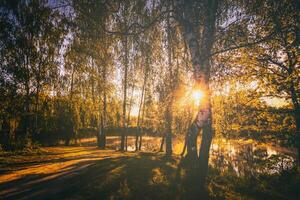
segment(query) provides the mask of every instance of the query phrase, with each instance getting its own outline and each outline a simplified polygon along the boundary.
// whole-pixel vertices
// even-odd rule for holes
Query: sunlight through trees
[[[135,151],[137,156],[145,150],[163,152],[168,160],[181,154],[179,167],[184,166],[186,177],[193,177],[189,183],[203,189],[213,183],[209,182],[209,173],[223,173],[222,163],[232,163],[227,169],[234,172],[241,160],[235,160],[218,148],[218,153],[214,152],[213,145],[218,146],[215,142],[220,140],[252,140],[254,146],[240,150],[247,156],[233,155],[247,162],[254,169],[261,169],[255,159],[274,167],[276,162],[280,167],[281,171],[296,170],[300,163],[300,93],[299,34],[300,20],[299,0],[251,0],[247,1],[217,0],[77,0],[21,0],[17,1],[3,0],[0,3],[0,153],[31,151],[49,146],[63,145],[67,146],[80,145],[86,140],[101,150],[114,149],[125,155],[127,151]],[[288,155],[278,156],[255,149],[256,141],[287,149]],[[154,184],[170,184],[159,167],[151,170],[155,175]],[[122,180],[126,195],[130,194],[130,181]],[[293,164],[279,165],[280,159],[282,163],[287,162]],[[211,160],[221,163],[212,165]],[[246,173],[253,173],[248,168]]]

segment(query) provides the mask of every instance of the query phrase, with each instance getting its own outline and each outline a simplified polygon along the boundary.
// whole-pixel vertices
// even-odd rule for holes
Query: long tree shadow
[[[77,155],[65,157],[52,158],[43,160],[29,161],[17,163],[6,163],[5,165],[3,164],[4,167],[18,167],[23,168],[30,167],[33,165],[48,164],[60,162],[64,162],[74,160],[86,159],[97,158],[99,157],[99,152],[90,152],[82,155]],[[58,154],[52,154],[55,155],[60,155]],[[108,157],[110,156],[105,156]],[[80,152],[79,150],[78,152]]]
[[[112,157],[112,154],[116,154],[116,151],[108,148],[105,152],[101,151],[97,148],[92,148],[86,149],[84,148],[79,150],[71,148],[64,148],[60,153],[59,151],[53,152],[43,152],[40,157],[35,154],[26,154],[19,156],[21,159],[15,158],[14,157],[13,161],[8,162],[4,156],[0,157],[0,175],[9,175],[9,174],[17,171],[31,169],[36,167],[43,166],[47,167],[52,164],[56,165],[58,163],[65,163],[69,161],[73,162],[81,162],[84,160],[95,160],[104,159]],[[31,177],[36,177],[36,174],[31,176],[27,176],[28,181],[32,179]],[[23,161],[22,158],[23,158],[28,156],[32,156]],[[4,162],[1,163],[2,159]],[[0,183],[4,180],[0,181]],[[1,190],[0,193],[1,195]]]
[[[187,172],[183,167],[178,167],[180,159],[176,157],[174,158],[167,158],[160,154],[148,153],[140,153],[138,154],[132,153],[132,155],[127,155],[114,158],[108,158],[101,160],[84,161],[73,165],[54,174],[29,175],[17,180],[0,185],[0,190],[8,191],[5,193],[0,193],[6,199],[206,199],[207,197],[195,184],[196,177],[187,176]],[[15,189],[8,189],[13,185]]]

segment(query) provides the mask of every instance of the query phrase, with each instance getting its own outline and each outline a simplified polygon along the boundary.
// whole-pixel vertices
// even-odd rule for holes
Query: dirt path
[[[163,153],[154,152],[159,145],[159,139],[156,139],[156,146],[149,146],[154,141],[144,143],[145,150],[152,150],[153,152],[128,152],[122,153],[115,150],[117,146],[116,138],[111,138],[108,142],[109,150],[100,150],[97,148],[94,140],[88,140],[86,144],[80,144],[90,146],[55,147],[42,148],[35,152],[29,153],[0,153],[0,200],[37,199],[72,199],[76,200],[83,199],[107,199],[111,200],[122,199],[208,199],[208,192],[212,199],[247,199],[249,197],[239,192],[240,185],[238,180],[245,180],[232,174],[220,171],[216,168],[210,168],[211,173],[206,192],[200,191],[197,174],[187,173],[187,168],[184,169],[180,167],[180,158],[177,153],[171,158],[166,158]],[[275,198],[273,193],[267,193],[272,199],[285,199],[285,194],[275,194]],[[297,185],[298,175],[292,176],[291,186]],[[222,148],[225,152],[227,147],[232,150],[234,145],[232,142],[229,147],[227,144]],[[291,197],[297,196],[297,189],[292,190]],[[240,162],[245,158],[238,158]],[[244,187],[248,187],[248,183],[246,182]],[[261,193],[262,197],[267,194]],[[286,188],[291,188],[288,184]],[[242,161],[240,165],[244,165]]]
[[[80,174],[80,172],[94,165],[99,160],[127,157],[128,155],[119,153],[112,150],[101,151],[93,147],[55,147],[53,148],[45,148],[41,149],[41,152],[32,154],[15,156],[10,156],[5,159],[6,163],[2,163],[1,168],[2,173],[0,175],[0,197],[4,197],[6,199],[14,199],[18,198],[23,199],[31,199],[36,196],[57,192],[59,190],[70,186],[70,184],[65,184],[65,182]]]
[[[41,152],[36,154],[19,156],[0,157],[3,161],[0,167],[0,199],[105,199],[181,199],[186,192],[183,181],[184,172],[178,169],[179,158],[165,158],[162,154],[152,153],[135,153],[131,152],[125,153],[118,152],[114,150],[100,150],[95,147],[55,147],[51,148],[43,148]]]

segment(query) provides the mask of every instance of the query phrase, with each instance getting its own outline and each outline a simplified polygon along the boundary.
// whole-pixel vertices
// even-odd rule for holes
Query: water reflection
[[[255,142],[251,143],[242,143],[235,141],[233,142],[228,140],[226,141],[222,140],[213,143],[210,154],[210,165],[218,169],[222,172],[230,172],[234,173],[238,176],[246,176],[246,177],[259,175],[260,174],[270,174],[279,173],[285,170],[292,168],[295,164],[295,160],[293,152],[286,149],[277,149],[269,145],[259,145]]]
[[[260,144],[254,141],[234,140],[217,139],[215,138],[211,147],[210,154],[210,165],[218,170],[222,173],[228,172],[233,173],[238,176],[243,176],[247,177],[254,176],[261,174],[270,174],[279,173],[288,169],[291,169],[295,164],[296,153],[292,149],[275,147],[267,144]],[[161,138],[144,136],[143,138],[142,151],[148,151],[157,152],[160,148]],[[183,149],[184,139],[174,138],[173,141],[173,150],[174,154],[180,155]],[[135,137],[128,137],[127,147],[127,151],[135,151]],[[118,144],[114,144],[115,148],[119,149],[119,142]]]

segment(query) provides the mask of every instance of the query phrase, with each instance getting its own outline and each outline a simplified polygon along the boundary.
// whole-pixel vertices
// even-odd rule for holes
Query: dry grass
[[[179,157],[165,158],[163,154],[155,153],[145,153],[127,152],[123,153],[115,150],[100,150],[95,147],[50,147],[42,148],[40,152],[21,156],[14,156],[6,157],[6,164],[2,164],[1,168],[2,172],[0,176],[0,197],[7,199],[171,199],[179,199],[185,194],[182,179],[184,174],[177,168],[179,161]],[[1,160],[4,159],[2,154]]]
[[[101,150],[95,147],[95,138],[84,139],[75,146],[67,147],[63,146],[55,147],[46,147],[30,152],[6,153],[0,154],[0,199],[92,199],[189,199],[208,198],[207,193],[199,189],[197,182],[197,177],[188,175],[187,171],[179,165],[180,161],[179,155],[183,147],[183,139],[174,139],[173,143],[174,155],[172,158],[165,157],[163,153],[157,153],[162,138],[143,137],[143,152],[124,152],[116,151],[119,145],[119,137],[109,137],[107,141],[108,150]],[[134,141],[134,137],[129,137],[128,142],[129,150],[133,150]],[[232,141],[231,146],[248,144],[252,142]],[[208,192],[215,195],[217,189]],[[238,193],[234,193],[237,199],[241,198]],[[225,150],[229,146],[224,143]],[[218,144],[223,143],[220,140]],[[221,185],[223,188],[227,185]]]

